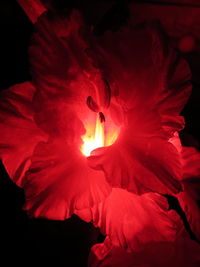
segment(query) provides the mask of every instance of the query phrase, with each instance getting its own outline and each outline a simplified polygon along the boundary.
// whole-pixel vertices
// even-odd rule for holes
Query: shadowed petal
[[[170,267],[168,266],[175,267],[179,266],[186,267],[198,267],[200,264],[200,248],[199,244],[194,241],[190,240],[187,236],[181,236],[174,242],[163,242],[161,243],[157,242],[146,245],[145,249],[138,253],[137,252],[129,253],[125,250],[121,248],[110,245],[108,240],[101,244],[97,244],[92,247],[89,259],[89,266],[92,267],[108,267],[106,266],[119,267],[123,266],[126,267]]]
[[[200,198],[200,153],[195,148],[189,147],[183,147],[182,150],[183,173],[183,178],[181,182],[182,182],[184,190],[184,192],[179,193],[177,196],[181,206],[186,215],[188,221],[192,230],[196,236],[197,239],[200,240],[200,208],[199,204]]]
[[[191,71],[186,61],[170,46],[166,36],[160,24],[156,23],[143,24],[130,26],[121,28],[118,32],[107,31],[101,36],[93,40],[96,53],[93,53],[93,60],[99,63],[99,67],[109,79],[112,90],[112,94],[126,111],[134,110],[137,117],[141,110],[145,110],[146,113],[154,111],[155,116],[159,117],[161,125],[169,137],[173,135],[174,131],[181,130],[184,126],[184,119],[179,115],[188,99],[191,92]]]
[[[94,225],[100,228],[101,232],[109,238],[112,244],[112,245],[125,248],[128,251],[136,252],[142,250],[146,244],[154,242],[171,242],[175,240],[177,235],[181,228],[182,224],[176,213],[173,211],[168,211],[168,204],[166,198],[154,193],[150,193],[139,196],[128,192],[122,189],[112,189],[111,193],[105,200],[105,201],[96,206],[91,209],[91,219]],[[79,216],[81,216],[80,212]]]
[[[1,92],[0,97],[0,130],[1,134],[0,147],[0,156],[11,179],[15,182],[21,187],[21,180],[23,177],[30,164],[32,154],[34,150],[36,145],[41,141],[46,139],[46,135],[38,128],[33,119],[32,99],[35,92],[35,87],[29,82],[24,82],[26,83],[16,85],[8,89]]]

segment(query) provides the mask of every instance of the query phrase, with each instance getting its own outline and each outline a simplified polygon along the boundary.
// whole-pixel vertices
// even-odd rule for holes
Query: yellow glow
[[[81,148],[82,153],[86,156],[90,156],[91,151],[99,147],[103,147],[104,145],[105,140],[104,131],[104,123],[101,123],[99,118],[97,115],[96,122],[95,130],[89,129],[88,128],[86,134],[82,137],[83,143],[83,144]]]

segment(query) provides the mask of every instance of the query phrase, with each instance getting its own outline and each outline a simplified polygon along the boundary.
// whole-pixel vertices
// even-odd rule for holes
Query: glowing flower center
[[[83,144],[81,148],[81,152],[86,156],[90,156],[91,153],[94,149],[105,146],[108,146],[114,143],[118,136],[118,131],[115,129],[111,129],[113,130],[105,133],[105,123],[100,120],[99,115],[98,117],[97,115],[95,128],[91,126],[86,127],[86,133],[83,137],[82,135]]]

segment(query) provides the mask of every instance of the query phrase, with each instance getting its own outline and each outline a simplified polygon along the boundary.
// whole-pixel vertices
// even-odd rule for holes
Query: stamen
[[[101,123],[105,122],[105,117],[103,113],[101,112],[99,112],[99,118]]]

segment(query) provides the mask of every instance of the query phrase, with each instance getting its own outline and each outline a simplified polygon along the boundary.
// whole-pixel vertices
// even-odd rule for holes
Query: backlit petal
[[[181,163],[179,154],[176,148],[172,144],[161,138],[151,137],[153,138],[142,138],[136,137],[131,140],[131,132],[127,137],[119,139],[119,142],[109,147],[98,149],[93,151],[93,155],[88,158],[89,165],[93,168],[103,170],[107,180],[113,187],[120,187],[134,193],[139,194],[152,191],[164,194],[173,194],[178,192],[182,189],[179,181],[182,174]]]
[[[25,208],[28,212],[30,216],[38,217],[42,217],[59,220],[63,220],[69,217],[75,210],[79,210],[90,207],[102,201],[110,192],[110,188],[105,180],[103,172],[93,170],[87,166],[86,158],[78,151],[77,151],[75,146],[70,146],[63,138],[46,143],[40,143],[35,150],[30,168],[26,175],[23,187],[25,189],[26,201]]]

